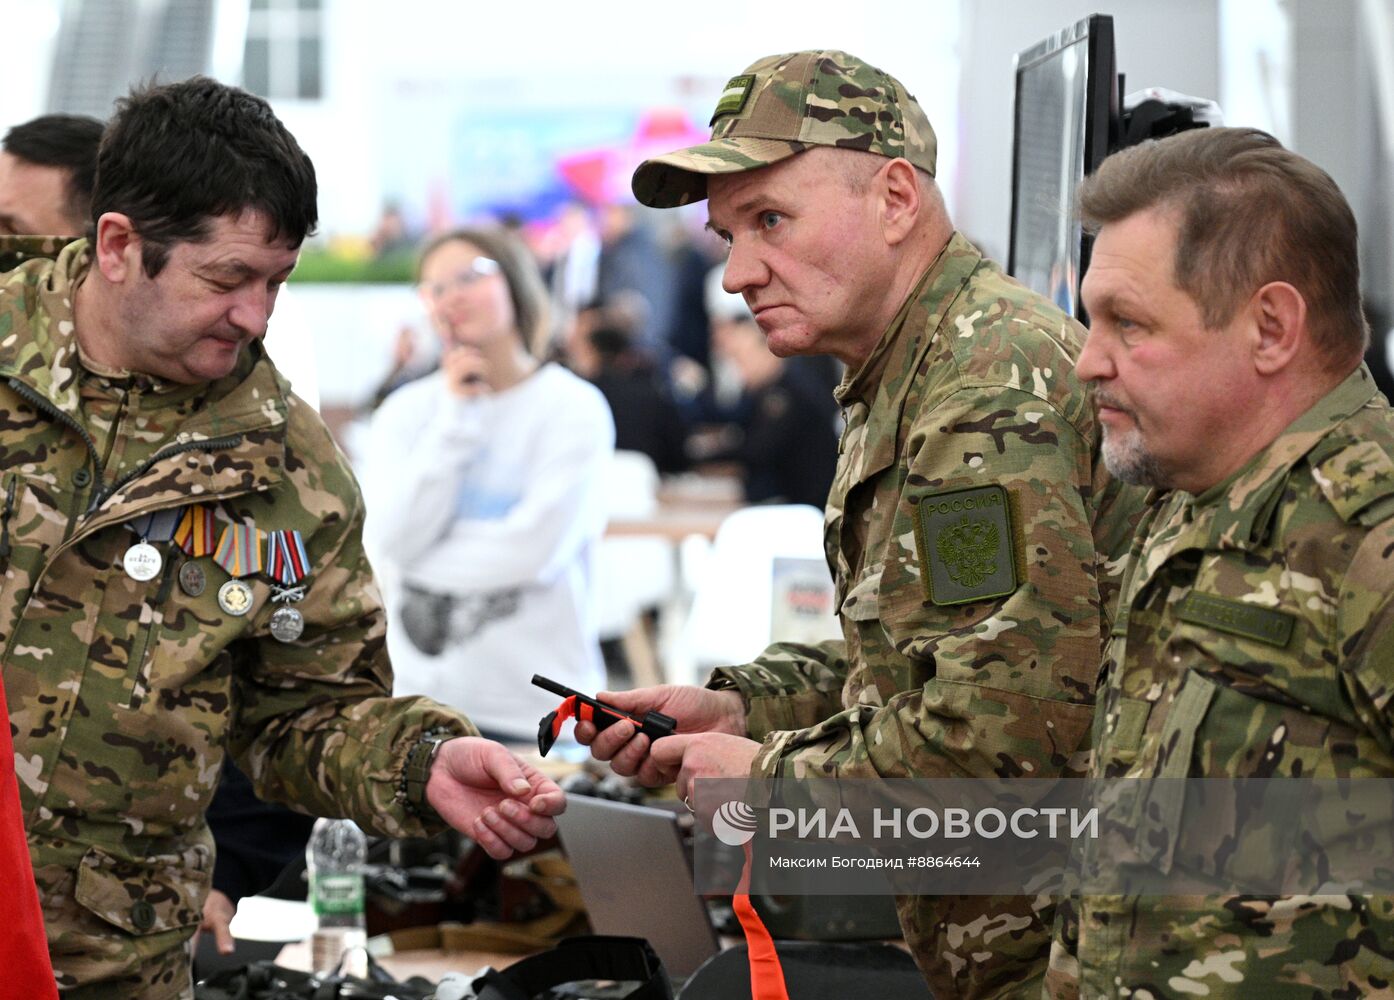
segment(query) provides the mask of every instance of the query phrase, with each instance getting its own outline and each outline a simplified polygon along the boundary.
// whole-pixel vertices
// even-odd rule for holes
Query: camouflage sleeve
[[[869,554],[865,575],[851,589],[876,600],[861,602],[855,625],[866,666],[888,665],[884,675],[906,678],[898,690],[886,690],[809,729],[772,735],[756,760],[757,771],[772,776],[786,760],[847,776],[980,777],[1047,776],[1078,768],[1077,755],[1090,724],[1100,656],[1100,614],[1096,559],[1088,501],[1093,472],[1089,443],[1051,405],[1027,391],[990,386],[962,389],[915,419],[906,441],[907,469],[898,495],[884,498],[895,507],[884,552]],[[955,490],[996,484],[1005,489],[1010,507],[1017,585],[1005,596],[949,606],[932,602],[924,582],[929,570],[916,543],[916,508],[921,500]],[[933,544],[924,558],[935,560]]]
[[[295,605],[306,621],[302,637],[290,644],[271,637],[264,622],[238,652],[234,690],[236,708],[229,746],[262,797],[313,815],[350,817],[366,828],[386,837],[419,836],[436,830],[405,810],[401,781],[407,753],[425,732],[436,730],[474,736],[476,730],[461,713],[424,698],[390,698],[392,674],[385,647],[385,617],[376,583],[361,544],[363,504],[356,484],[342,461],[325,471],[324,485],[344,505],[304,540],[313,568],[304,599]]]
[[[1343,676],[1355,710],[1377,741],[1388,750],[1394,751],[1394,520],[1386,520],[1368,533],[1357,551],[1343,582],[1338,605],[1338,646],[1345,654],[1342,665]]]
[[[773,644],[750,664],[715,669],[706,686],[718,690],[738,690],[746,707],[748,736],[763,741],[771,732],[809,728],[841,710],[841,691],[848,672],[845,645],[841,640],[830,640],[816,645],[781,643]]]

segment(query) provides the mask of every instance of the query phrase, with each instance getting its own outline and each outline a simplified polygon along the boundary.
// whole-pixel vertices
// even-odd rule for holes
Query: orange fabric
[[[3,687],[0,687],[0,753],[0,899],[4,899],[5,927],[0,936],[0,982],[2,995],[37,1000],[57,1000],[57,991],[48,952],[44,926],[25,833],[14,764],[14,752]]]
[[[752,860],[751,849],[748,842],[744,847],[745,862],[736,894],[733,898],[733,908],[746,937],[750,970],[752,1000],[789,1000],[781,965],[774,941],[751,903],[748,895]]]

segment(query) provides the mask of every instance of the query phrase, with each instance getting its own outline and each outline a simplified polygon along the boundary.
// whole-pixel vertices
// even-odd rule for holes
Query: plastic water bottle
[[[351,820],[320,818],[315,824],[306,849],[309,897],[319,925],[311,940],[312,969],[318,974],[327,974],[339,969],[349,974],[365,978],[367,971],[363,865],[366,855],[366,836]]]

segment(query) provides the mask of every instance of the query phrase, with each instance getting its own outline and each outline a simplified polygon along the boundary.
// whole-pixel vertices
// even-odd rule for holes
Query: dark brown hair
[[[1149,209],[1174,212],[1178,230],[1173,276],[1176,285],[1196,301],[1208,328],[1224,326],[1261,285],[1278,280],[1294,285],[1305,299],[1314,343],[1335,368],[1363,354],[1369,339],[1360,301],[1357,226],[1351,208],[1330,175],[1260,130],[1244,128],[1205,128],[1143,143],[1112,155],[1080,187],[1078,200],[1083,224],[1092,231]]]
[[[101,121],[87,116],[60,114],[52,114],[39,117],[11,128],[0,142],[0,148],[19,159],[37,165],[67,170],[67,214],[85,229],[91,221],[91,202],[96,170],[98,149],[104,127]]]
[[[205,242],[216,218],[249,210],[263,213],[270,225],[269,238],[298,248],[317,223],[317,185],[313,164],[264,99],[198,75],[177,83],[139,87],[117,103],[117,111],[106,129],[99,148],[91,212],[94,220],[109,211],[128,215],[142,239],[142,266],[152,279],[162,271],[175,242]]]

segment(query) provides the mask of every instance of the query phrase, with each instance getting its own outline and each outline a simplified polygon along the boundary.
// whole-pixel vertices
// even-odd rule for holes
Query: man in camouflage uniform
[[[103,124],[95,118],[57,114],[42,116],[12,128],[5,134],[0,161],[0,232],[26,236],[48,234],[38,241],[9,239],[0,244],[0,274],[33,257],[55,258],[65,244],[83,235],[91,216],[92,195]],[[199,931],[211,934],[220,953],[229,955],[236,949],[231,927],[238,899],[268,887],[285,865],[286,854],[301,854],[312,820],[258,800],[253,811],[244,805],[255,800],[248,779],[228,762],[207,813],[217,857]],[[282,364],[277,368],[284,377],[302,377]]]
[[[633,177],[638,200],[661,208],[709,198],[710,225],[730,246],[724,286],[745,296],[775,354],[833,353],[849,366],[837,396],[848,418],[826,516],[826,545],[845,639],[816,646],[776,644],[750,665],[716,670],[706,690],[666,687],[613,696],[622,707],[668,711],[683,734],[649,745],[626,724],[577,731],[599,757],[646,781],[739,776],[938,777],[1054,776],[1071,771],[1089,728],[1107,608],[1116,592],[1107,553],[1126,550],[1132,508],[1103,478],[1092,409],[1072,366],[1084,331],[1049,303],[1007,277],[953,229],[933,180],[937,140],[920,107],[898,81],[844,52],[807,52],[763,58],[729,83],[717,106],[711,143],[648,160]],[[901,922],[916,959],[938,997],[1008,997],[1039,989],[1049,948],[1049,900],[993,897],[904,897],[898,901]]]
[[[276,296],[316,218],[314,167],[263,101],[209,80],[196,79],[138,93],[124,102],[102,145],[93,209],[95,238],[69,244],[53,259],[29,259],[0,281],[0,644],[26,828],[57,980],[67,997],[185,997],[191,990],[186,944],[198,922],[212,867],[212,844],[203,817],[228,748],[266,797],[317,815],[348,816],[384,836],[419,835],[450,821],[501,858],[553,832],[561,791],[496,745],[479,739],[463,714],[423,698],[391,699],[379,595],[361,546],[362,501],[347,464],[314,411],[292,394],[258,345]]]
[[[1117,476],[1159,490],[1134,544],[1109,644],[1095,735],[1094,775],[1127,778],[1389,778],[1394,769],[1394,418],[1361,361],[1368,333],[1360,308],[1356,222],[1330,176],[1259,131],[1208,128],[1115,154],[1081,188],[1080,209],[1098,236],[1082,293],[1093,323],[1076,371],[1095,385],[1107,465]],[[1394,906],[1387,897],[1177,897],[1094,895],[1081,900],[1077,943],[1064,933],[1051,961],[1053,996],[1165,998],[1389,996],[1394,974]],[[1177,795],[1138,805],[1184,856],[1226,857],[1219,844],[1199,844],[1206,824]],[[1287,814],[1262,818],[1289,825]]]

